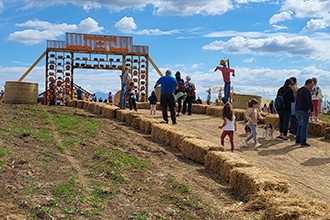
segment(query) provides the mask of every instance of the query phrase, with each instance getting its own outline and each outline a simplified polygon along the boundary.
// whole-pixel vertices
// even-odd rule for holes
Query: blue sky
[[[264,99],[273,99],[277,90],[288,77],[295,76],[298,80],[298,85],[302,86],[307,78],[317,77],[326,98],[330,99],[330,0],[219,0],[133,0],[96,0],[92,1],[78,0],[59,0],[55,1],[35,0],[0,0],[0,89],[4,87],[6,81],[16,81],[45,50],[47,40],[65,40],[65,32],[121,36],[132,36],[134,45],[148,46],[150,56],[163,73],[170,68],[173,72],[180,71],[183,76],[190,75],[197,88],[197,95],[206,100],[206,89],[223,86],[222,74],[213,70],[222,58],[230,59],[230,66],[236,70],[236,77],[232,77],[232,85],[236,93],[261,95]],[[120,89],[119,71],[91,70],[76,70],[74,82],[91,92],[115,92]],[[39,92],[43,92],[45,87],[45,59],[43,59],[23,81],[28,82],[36,82],[39,86]],[[149,93],[159,76],[150,64],[149,73]],[[212,99],[216,98],[217,92],[212,92]]]

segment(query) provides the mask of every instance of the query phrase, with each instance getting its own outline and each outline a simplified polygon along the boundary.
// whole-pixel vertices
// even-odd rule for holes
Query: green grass
[[[5,147],[4,146],[0,146],[0,168],[4,167],[5,165],[5,164],[2,159],[4,157],[9,154],[11,154],[11,151]]]

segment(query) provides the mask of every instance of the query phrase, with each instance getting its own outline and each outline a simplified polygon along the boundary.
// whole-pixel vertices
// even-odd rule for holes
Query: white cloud
[[[15,25],[19,27],[26,28],[26,30],[13,32],[9,35],[8,40],[15,41],[28,45],[38,44],[48,39],[55,39],[60,36],[68,32],[76,32],[76,31],[88,33],[97,32],[97,33],[102,31],[103,27],[98,26],[98,22],[93,19],[89,17],[80,22],[79,26],[72,24],[68,24],[64,23],[60,24],[53,24],[49,22],[45,21],[41,21],[37,19],[27,21],[27,22]]]
[[[134,18],[130,17],[127,17],[125,16],[116,23],[115,26],[116,29],[124,33],[130,33],[135,30],[137,29],[137,25],[134,21]]]
[[[270,19],[270,21],[269,19],[270,24],[275,24],[286,20],[290,20],[292,15],[292,13],[288,11],[283,11],[285,12],[282,12],[278,14],[273,15]]]

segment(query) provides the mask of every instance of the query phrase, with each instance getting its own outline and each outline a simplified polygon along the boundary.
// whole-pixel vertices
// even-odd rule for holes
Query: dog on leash
[[[267,124],[263,127],[262,136],[264,138],[267,140],[272,140],[273,138],[274,128],[272,124],[269,123]]]

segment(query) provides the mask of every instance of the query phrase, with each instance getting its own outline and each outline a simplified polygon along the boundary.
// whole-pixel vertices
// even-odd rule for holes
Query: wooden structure
[[[51,40],[47,40],[47,49],[21,77],[18,81],[21,82],[45,55],[46,57],[45,81],[44,104],[51,104],[57,101],[63,102],[68,99],[74,99],[77,87],[74,83],[74,69],[115,70],[119,70],[124,71],[126,67],[130,67],[135,88],[138,92],[139,101],[146,102],[148,94],[148,74],[149,62],[151,63],[159,75],[163,75],[148,54],[149,50],[148,46],[133,45],[133,41],[132,37],[124,36],[118,36],[96,35],[73,33],[65,33],[65,41]]]

